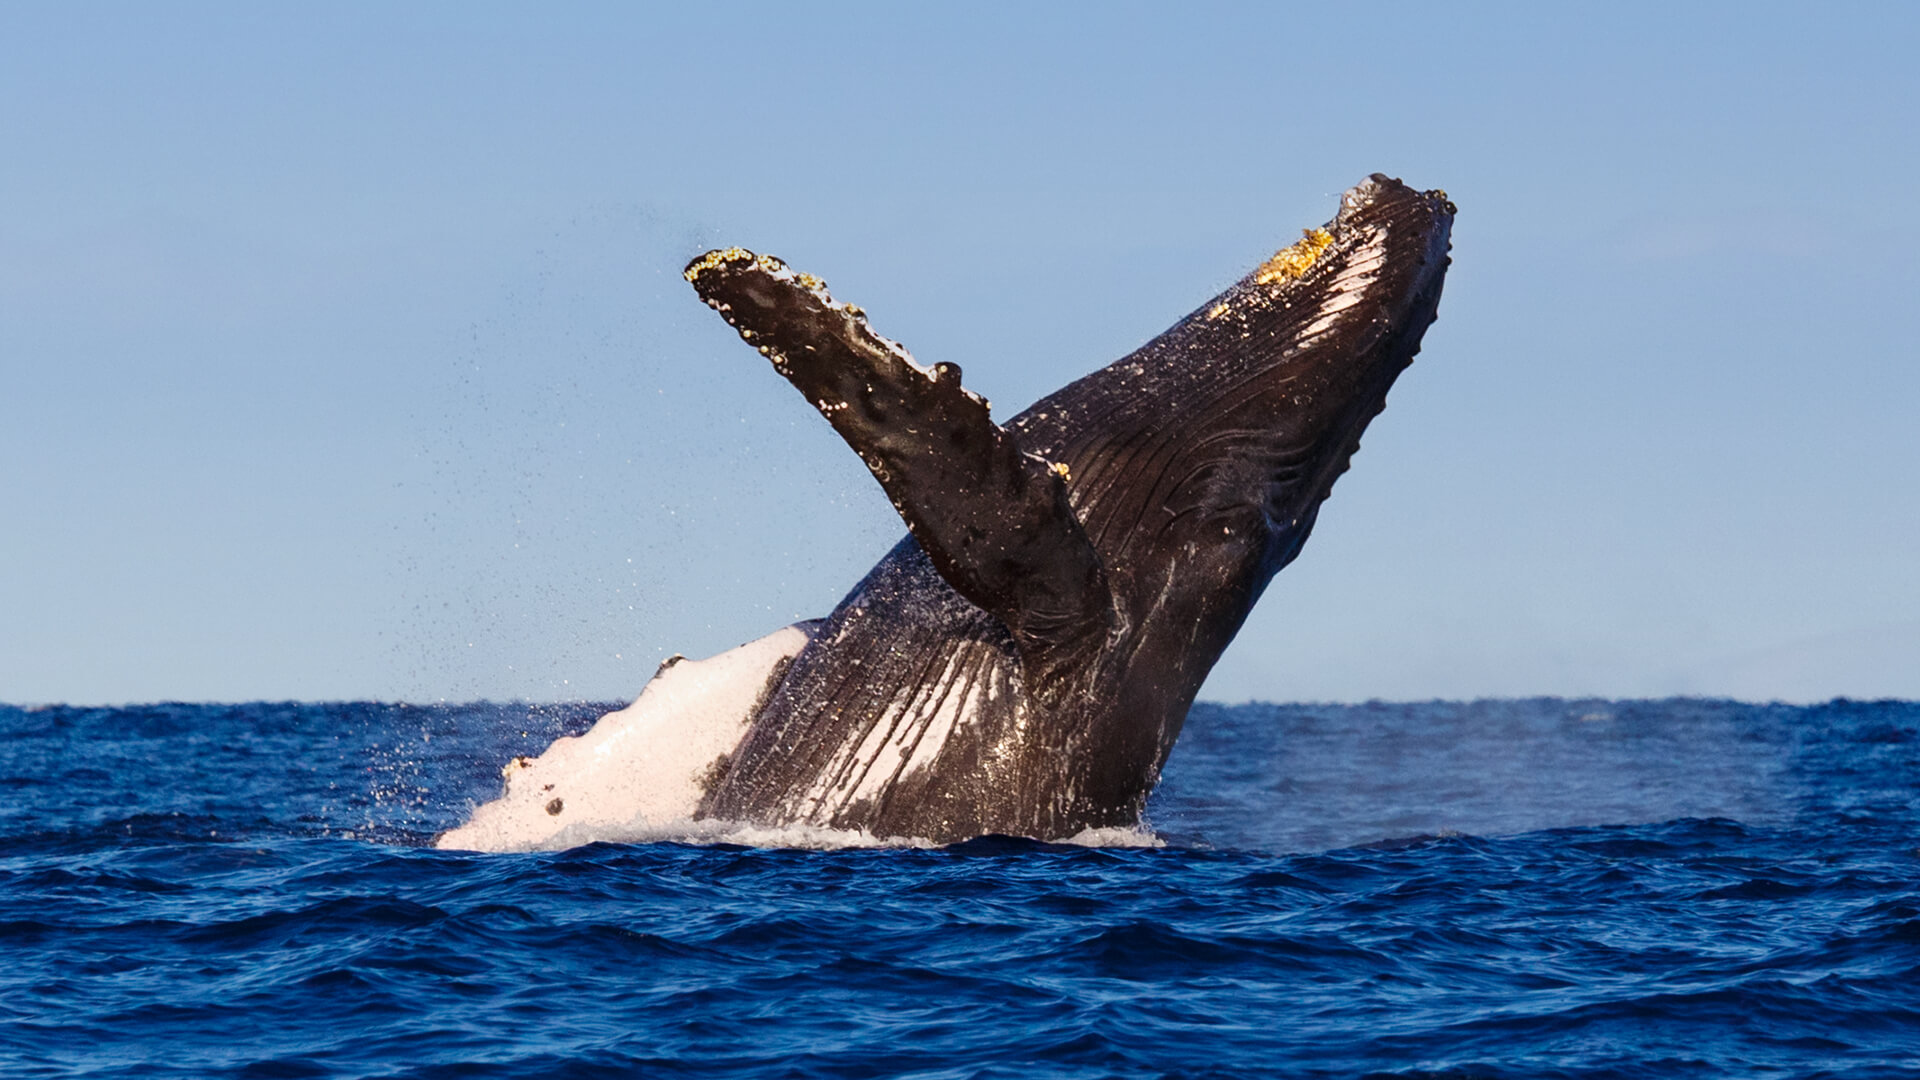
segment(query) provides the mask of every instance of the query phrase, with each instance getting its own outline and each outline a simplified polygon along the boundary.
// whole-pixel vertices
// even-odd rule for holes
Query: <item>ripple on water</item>
[[[498,762],[522,746],[576,730],[602,711],[290,704],[0,711],[0,944],[0,1074],[50,1076],[1415,1076],[1885,1076],[1920,1071],[1920,707],[1905,703],[1751,706],[1722,702],[1540,701],[1198,708],[1149,811],[1153,829],[1047,844],[993,837],[935,850],[815,833],[683,822],[679,835],[609,837],[566,851],[484,855],[430,850],[430,838],[498,787]]]

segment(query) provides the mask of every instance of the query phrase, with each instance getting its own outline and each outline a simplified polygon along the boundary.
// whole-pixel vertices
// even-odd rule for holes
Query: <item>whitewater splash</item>
[[[445,849],[517,851],[563,848],[597,840],[676,839],[704,835],[704,824],[693,820],[698,803],[710,784],[725,768],[762,702],[762,697],[795,654],[810,641],[815,623],[800,623],[700,662],[669,657],[630,706],[602,717],[588,733],[556,739],[539,757],[516,757],[502,770],[506,785],[500,797],[477,808],[467,823],[436,838],[436,846]]]
[[[770,687],[776,685],[788,662],[812,638],[817,622],[796,624],[703,661],[669,658],[629,707],[605,715],[585,734],[557,738],[540,756],[515,758],[503,769],[504,789],[499,798],[477,807],[466,823],[435,838],[436,848],[495,852],[557,850],[598,842],[627,843],[670,842],[817,849],[939,846],[927,838],[878,836],[870,832],[803,824],[772,826],[695,817],[705,790],[724,772]],[[1158,846],[1162,841],[1142,827],[1085,830],[1064,843],[1100,847]]]
[[[826,851],[861,849],[934,849],[949,846],[931,839],[918,837],[879,837],[865,830],[850,830],[803,824],[765,826],[742,822],[685,818],[655,823],[638,818],[622,824],[579,824],[568,826],[539,840],[478,848],[468,843],[448,843],[444,835],[436,844],[443,849],[476,850],[499,853],[565,850],[595,843],[626,844],[673,843],[703,846],[722,845],[757,848]],[[1042,845],[1093,848],[1166,848],[1165,839],[1144,827],[1089,829],[1077,835]]]

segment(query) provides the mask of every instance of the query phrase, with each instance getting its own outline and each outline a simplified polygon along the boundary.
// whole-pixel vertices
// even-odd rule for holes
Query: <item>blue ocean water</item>
[[[1609,702],[1538,699],[1466,703],[1197,707],[1150,809],[1161,847],[1087,848],[990,838],[941,849],[778,850],[658,843],[515,855],[438,852],[425,845],[498,789],[500,763],[592,722],[595,707],[279,704],[0,708],[0,1072],[9,1077],[1176,1076],[1718,1077],[1920,1075],[1920,703],[1839,701],[1808,708],[1696,700]]]

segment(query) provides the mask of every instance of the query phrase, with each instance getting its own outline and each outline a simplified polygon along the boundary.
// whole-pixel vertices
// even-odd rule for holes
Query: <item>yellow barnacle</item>
[[[804,287],[811,290],[822,292],[827,291],[826,283],[817,276],[804,272],[796,272],[797,281]]]
[[[1303,230],[1303,238],[1294,244],[1277,252],[1257,269],[1254,283],[1264,285],[1296,279],[1303,275],[1333,242],[1333,236],[1323,229]]]
[[[689,283],[695,281],[700,274],[728,262],[755,259],[753,253],[737,246],[711,251],[688,266],[682,274]]]
[[[1214,306],[1207,311],[1206,316],[1209,320],[1216,319],[1225,314],[1229,311],[1229,304],[1222,302]]]
[[[716,252],[709,252],[689,265],[681,276],[691,282],[721,263],[731,263],[740,259],[752,259],[754,254],[746,248],[721,248]]]
[[[1051,464],[1051,469],[1064,480],[1071,480],[1069,468],[1065,463],[1056,462]]]

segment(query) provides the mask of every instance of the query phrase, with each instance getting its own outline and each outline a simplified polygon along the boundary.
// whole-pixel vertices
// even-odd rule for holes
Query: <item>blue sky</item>
[[[1140,344],[1333,210],[1337,193],[1373,170],[1449,191],[1461,208],[1442,317],[1326,508],[1304,556],[1277,580],[1202,695],[1220,701],[1535,695],[1920,696],[1919,334],[1920,8],[1892,4],[1812,9],[1756,5],[1468,6],[913,6],[9,5],[0,15],[0,701],[631,697],[666,654],[704,655],[829,608],[902,531],[879,489],[819,419],[676,276],[699,250],[737,242],[819,274],[925,362],[954,360],[1002,416]]]

